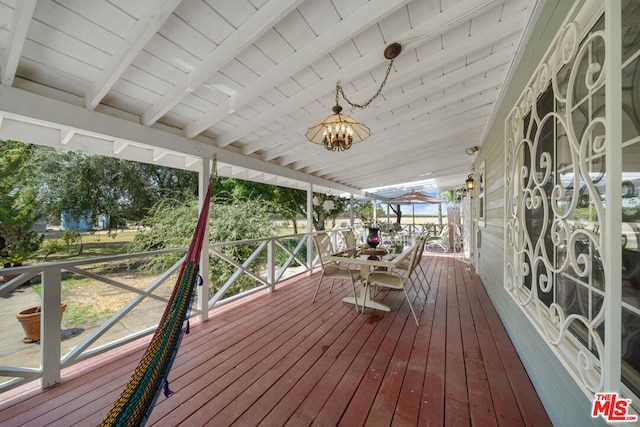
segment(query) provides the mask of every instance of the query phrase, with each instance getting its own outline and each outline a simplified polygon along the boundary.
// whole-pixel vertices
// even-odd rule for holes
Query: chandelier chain
[[[391,59],[389,64],[387,68],[385,76],[378,90],[369,100],[362,104],[358,104],[353,102],[347,97],[342,88],[339,81],[337,82],[336,87],[336,105],[338,105],[338,95],[341,94],[344,100],[350,105],[357,108],[363,109],[369,106],[381,93],[386,83],[392,67],[393,63],[393,59]]]

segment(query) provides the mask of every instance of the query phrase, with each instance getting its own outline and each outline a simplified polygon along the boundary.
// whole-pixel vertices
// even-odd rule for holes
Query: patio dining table
[[[380,302],[373,299],[369,293],[366,299],[366,305],[364,299],[365,291],[370,293],[370,287],[365,287],[365,282],[372,267],[391,269],[396,267],[410,255],[414,245],[403,246],[401,253],[390,253],[387,249],[385,254],[373,255],[362,250],[354,249],[348,249],[326,257],[326,261],[332,261],[342,263],[348,263],[358,265],[360,269],[361,288],[360,293],[357,298],[357,305],[360,307],[366,307],[379,310],[390,311],[390,307]],[[356,304],[356,297],[345,297],[342,302]]]

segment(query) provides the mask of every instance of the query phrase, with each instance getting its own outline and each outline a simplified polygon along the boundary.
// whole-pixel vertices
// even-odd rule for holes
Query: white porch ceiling
[[[222,175],[300,188],[312,182],[318,191],[363,193],[364,189],[397,186],[426,179],[441,191],[461,186],[472,167],[473,157],[465,154],[465,148],[480,145],[496,109],[539,2],[534,0],[139,0],[0,0],[0,137],[199,171],[203,159],[217,154]],[[304,132],[332,110],[336,81],[340,81],[349,99],[362,104],[378,90],[388,64],[382,52],[393,41],[403,45],[382,94],[368,109],[354,109],[341,99],[344,111],[370,127],[373,136],[345,152],[331,152],[306,140]]]

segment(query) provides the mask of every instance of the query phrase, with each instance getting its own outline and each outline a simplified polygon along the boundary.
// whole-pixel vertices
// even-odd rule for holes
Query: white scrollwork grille
[[[622,0],[621,6],[621,63],[615,63],[605,55],[607,43],[603,14],[591,13],[601,19],[586,24],[585,16],[564,26],[551,50],[505,122],[505,288],[528,316],[581,385],[592,392],[603,391],[604,378],[620,378],[620,390],[627,396],[640,396],[640,190],[640,40],[640,1]],[[605,91],[608,87],[609,92],[620,94],[621,104],[607,108],[622,122],[621,141],[607,141],[606,136],[612,134],[614,118],[605,116]],[[609,319],[613,345],[606,349],[610,359],[605,360],[604,337],[605,319]],[[605,283],[605,277],[619,267],[622,273],[619,283]],[[622,236],[607,234],[613,225],[621,224]],[[622,183],[621,199],[608,182]],[[610,67],[611,82],[604,81]],[[620,359],[619,369],[610,358]],[[621,210],[607,208],[619,203]],[[611,170],[606,170],[605,164],[614,165]]]
[[[577,24],[571,23],[565,26],[553,51],[539,68],[506,122],[505,161],[505,234],[506,256],[505,288],[527,313],[549,343],[555,346],[582,385],[593,392],[602,389],[601,361],[603,350],[604,313],[603,302],[605,291],[603,268],[606,254],[602,253],[601,222],[604,218],[605,136],[604,104],[605,100],[603,20],[599,20],[586,35],[581,34]]]

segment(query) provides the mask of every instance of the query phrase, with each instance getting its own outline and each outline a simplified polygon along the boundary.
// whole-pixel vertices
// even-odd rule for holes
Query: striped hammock
[[[211,183],[209,183],[206,196],[190,246],[172,293],[157,329],[144,355],[125,388],[101,424],[101,426],[139,426],[144,425],[150,415],[156,400],[164,387],[165,397],[171,394],[168,385],[168,375],[178,351],[179,344],[184,333],[188,333],[188,314],[200,278],[198,274],[199,267],[198,263],[203,244],[205,227],[208,219],[209,205],[211,194]]]

